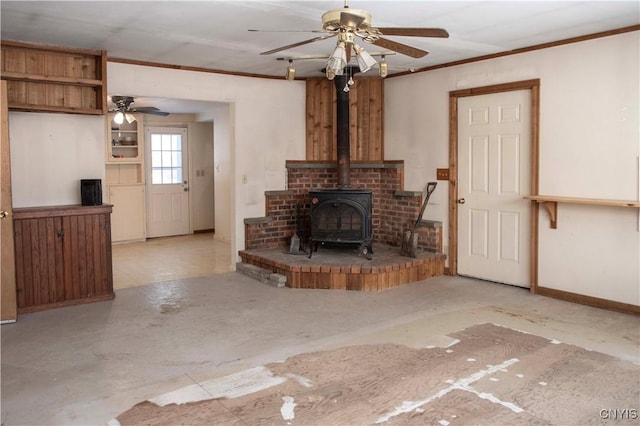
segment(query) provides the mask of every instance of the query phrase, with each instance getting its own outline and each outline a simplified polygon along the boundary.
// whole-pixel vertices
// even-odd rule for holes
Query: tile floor
[[[452,340],[446,335],[475,324],[490,322],[608,354],[640,365],[640,317],[602,310],[529,294],[528,290],[460,277],[438,277],[375,293],[364,292],[275,288],[235,272],[228,272],[194,278],[179,279],[118,289],[114,300],[50,310],[19,316],[17,323],[1,326],[2,380],[1,421],[3,425],[103,425],[138,402],[184,387],[287,358],[291,355],[355,344],[392,342],[416,347],[445,346]],[[150,271],[165,270],[151,279],[171,277],[174,268],[166,266],[167,252],[161,252],[160,258],[143,262]],[[129,260],[134,247],[116,248],[117,255]],[[167,241],[170,247],[177,248],[176,241]],[[127,269],[121,261],[115,269]],[[143,263],[139,254],[137,264]]]
[[[141,242],[113,245],[112,257],[114,280],[114,290],[173,280],[200,277],[221,273],[230,272],[231,256],[229,244],[214,239],[212,233],[203,233],[174,237],[156,238]]]

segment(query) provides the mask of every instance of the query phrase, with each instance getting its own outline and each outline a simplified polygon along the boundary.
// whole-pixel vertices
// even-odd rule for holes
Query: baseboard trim
[[[213,227],[212,229],[194,230],[193,232],[194,234],[211,233],[215,233],[215,229]]]
[[[539,295],[545,296],[571,302],[624,313],[638,315],[640,315],[640,306],[589,296],[550,288],[538,286],[535,293]]]

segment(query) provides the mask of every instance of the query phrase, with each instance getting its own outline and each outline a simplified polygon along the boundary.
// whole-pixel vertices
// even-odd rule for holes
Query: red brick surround
[[[337,184],[336,163],[313,161],[287,161],[287,191],[269,191],[265,193],[266,198],[265,217],[245,219],[245,250],[284,247],[288,247],[292,236],[295,234],[298,214],[303,220],[308,220],[309,212],[309,203],[308,192],[312,189],[326,189],[335,188]],[[370,189],[373,193],[372,225],[373,229],[373,242],[393,246],[400,246],[404,232],[413,228],[421,207],[422,192],[404,191],[404,161],[384,161],[382,162],[351,162],[351,187],[358,189]],[[437,253],[442,253],[442,229],[440,224],[426,221],[416,230],[420,235],[419,249]]]

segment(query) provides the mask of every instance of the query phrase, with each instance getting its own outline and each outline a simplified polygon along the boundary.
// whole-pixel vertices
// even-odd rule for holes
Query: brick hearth
[[[243,262],[286,276],[286,286],[292,288],[327,289],[369,291],[378,291],[444,274],[444,254],[424,253],[418,258],[409,258],[400,256],[398,247],[378,245],[375,249],[372,261],[358,255],[358,250],[343,248],[320,248],[311,259],[304,255],[293,255],[282,249],[268,249],[239,251]]]
[[[399,256],[403,233],[407,230],[412,229],[420,210],[423,195],[421,191],[404,191],[404,165],[403,161],[361,162],[351,162],[351,187],[355,189],[370,189],[373,194],[372,218],[374,258],[370,261],[354,252],[354,256],[346,256],[345,251],[338,248],[322,248],[309,259],[304,256],[287,254],[292,236],[297,233],[301,238],[303,245],[308,237],[310,202],[308,194],[310,190],[335,188],[337,184],[336,163],[313,161],[287,161],[287,189],[282,191],[266,191],[265,217],[245,219],[245,250],[239,252],[243,262],[270,269],[287,277],[287,286],[294,288],[316,288],[376,291],[443,274],[445,257],[442,253],[442,228],[440,222],[423,221],[416,232],[420,234],[418,248],[422,255],[416,259]]]

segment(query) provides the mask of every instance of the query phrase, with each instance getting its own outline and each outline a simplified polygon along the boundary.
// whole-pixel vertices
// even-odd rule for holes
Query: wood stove
[[[309,259],[320,243],[329,245],[334,244],[344,244],[359,245],[360,250],[370,261],[372,252],[372,191],[363,189],[320,189],[310,191],[311,205],[311,233],[309,253]]]
[[[359,244],[361,251],[370,261],[372,252],[372,191],[365,189],[355,189],[350,187],[350,181],[349,90],[348,79],[359,71],[358,67],[347,66],[342,75],[335,75],[334,82],[336,90],[337,166],[337,188],[313,190],[309,192],[311,203],[311,231],[309,257],[317,250],[318,244]]]

